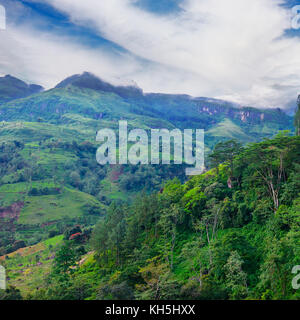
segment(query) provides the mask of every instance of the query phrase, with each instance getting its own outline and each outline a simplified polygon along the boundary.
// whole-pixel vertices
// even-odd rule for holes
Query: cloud
[[[135,5],[137,0],[45,0],[50,4],[70,17],[72,23],[93,28],[96,33],[124,48],[132,54],[114,54],[98,49],[91,49],[75,43],[66,37],[50,34],[46,35],[29,29],[25,31],[16,30],[12,31],[20,35],[18,41],[24,36],[28,45],[25,57],[19,58],[21,63],[23,58],[28,60],[26,75],[34,74],[34,78],[48,84],[65,76],[86,70],[93,72],[105,78],[113,76],[133,79],[146,91],[177,93],[186,93],[196,96],[206,96],[226,99],[245,104],[263,107],[283,107],[296,97],[299,91],[300,73],[300,41],[298,37],[288,38],[284,36],[285,30],[291,27],[289,11],[281,6],[281,0],[185,0],[181,2],[181,10],[175,14],[159,15],[145,11]]]
[[[122,78],[131,73],[135,73],[140,67],[137,61],[127,54],[113,54],[104,50],[89,48],[83,46],[67,37],[59,36],[49,33],[44,32],[42,33],[29,27],[16,27],[10,26],[6,31],[0,34],[1,43],[0,58],[0,66],[1,74],[10,74],[18,77],[28,82],[41,84],[47,88],[51,88],[68,76],[86,71],[90,71],[102,76],[102,78],[110,82],[118,83],[118,78]]]

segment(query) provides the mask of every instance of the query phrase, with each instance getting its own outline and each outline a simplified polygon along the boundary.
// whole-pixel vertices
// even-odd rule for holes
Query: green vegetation
[[[291,288],[292,267],[299,264],[300,214],[300,135],[293,136],[287,131],[277,134],[279,130],[292,130],[292,119],[279,110],[259,110],[252,108],[238,108],[234,105],[223,101],[179,95],[145,94],[139,89],[108,86],[89,74],[68,78],[54,89],[44,92],[8,77],[0,82],[0,264],[7,268],[9,289],[0,293],[0,299],[198,299],[299,299],[299,293]],[[184,166],[176,165],[138,166],[98,166],[95,157],[98,145],[95,140],[97,131],[102,128],[117,129],[120,119],[128,120],[129,129],[174,128],[200,128],[206,130],[207,172],[187,180]],[[294,119],[299,134],[299,109]]]
[[[60,248],[64,237],[61,235],[46,240],[36,245],[21,249],[13,253],[9,254],[5,260],[0,261],[0,263],[5,265],[9,272],[10,281],[9,282],[10,286],[19,288],[24,296],[24,294],[28,294],[32,291],[37,289],[41,284],[45,282],[47,275],[50,273],[53,260],[55,256],[55,252]]]
[[[253,144],[243,148],[233,141],[221,143],[216,147],[211,157],[215,162],[215,167],[203,174],[192,178],[183,184],[177,179],[167,182],[162,192],[149,195],[142,195],[131,205],[111,205],[105,217],[96,225],[89,242],[81,236],[80,228],[71,230],[58,253],[43,285],[25,297],[36,299],[123,299],[129,297],[135,299],[299,299],[299,293],[291,287],[293,265],[299,264],[300,250],[300,137],[291,137],[283,132],[273,139]],[[77,236],[72,241],[69,235],[76,232]],[[86,255],[91,249],[95,251]]]
[[[59,220],[67,216],[71,218],[79,217],[86,212],[88,213],[89,208],[96,207],[99,211],[105,212],[105,206],[97,201],[96,199],[89,195],[78,191],[65,188],[62,193],[55,195],[47,195],[26,197],[24,208],[22,209],[18,223],[25,224],[35,224]]]
[[[12,100],[25,97],[39,92],[43,90],[44,89],[40,86],[36,85],[29,85],[22,81],[9,75],[4,76],[6,77],[0,77],[0,103],[6,102]]]

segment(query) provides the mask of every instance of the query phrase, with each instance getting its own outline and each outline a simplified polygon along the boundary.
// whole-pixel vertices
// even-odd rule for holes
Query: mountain
[[[276,121],[283,124],[291,119],[282,115],[284,112],[280,109],[273,109],[261,110],[250,107],[242,107],[235,103],[226,101],[203,97],[192,97],[188,95],[180,94],[168,94],[144,93],[142,89],[134,85],[115,86],[87,72],[82,73],[84,74],[72,76],[64,80],[55,87],[58,88],[66,88],[73,86],[84,89],[90,89],[101,92],[114,93],[121,97],[127,102],[134,106],[138,105],[139,108],[134,110],[138,114],[147,115],[156,117],[159,115],[173,122],[194,122],[195,118],[199,122],[208,122],[205,124],[214,124],[216,119],[221,115],[227,116],[233,120],[237,120],[244,123],[261,124],[265,121]]]
[[[32,179],[36,181],[41,194],[35,195],[36,199],[44,195],[44,184],[48,185],[52,181],[60,190],[66,190],[71,187],[94,197],[105,206],[115,200],[127,200],[133,198],[136,192],[145,189],[150,191],[159,190],[163,180],[178,177],[185,181],[184,168],[180,166],[144,166],[104,167],[98,166],[95,157],[97,147],[96,132],[102,128],[118,129],[118,120],[128,120],[129,129],[136,128],[149,129],[156,128],[205,129],[206,157],[217,143],[229,139],[236,139],[245,144],[276,135],[279,130],[293,130],[293,119],[279,109],[261,110],[249,107],[241,107],[229,102],[201,97],[196,98],[184,95],[145,93],[135,85],[115,86],[104,81],[89,73],[85,73],[67,78],[52,89],[43,92],[41,87],[29,85],[11,76],[1,77],[2,91],[10,92],[10,98],[20,95],[30,95],[0,104],[0,144],[4,143],[0,157],[0,212],[14,212],[14,206],[19,207],[19,202],[23,203],[19,221],[23,221],[23,215],[27,213],[24,203],[31,203],[28,193],[33,185],[29,183]],[[30,219],[51,221],[56,215],[47,214],[53,209],[51,203],[58,203],[58,200],[49,199],[35,203],[45,203],[45,208],[39,211],[34,205],[28,209]],[[16,193],[7,204],[4,200],[7,199],[6,185],[10,186],[9,192]],[[1,186],[5,187],[1,196]],[[18,191],[23,195],[19,199]],[[82,207],[78,212],[84,213]],[[62,196],[58,193],[54,198]],[[62,189],[61,184],[67,188]]]
[[[155,128],[205,129],[206,156],[210,153],[217,142],[235,138],[244,144],[275,136],[281,130],[294,130],[293,119],[279,109],[262,110],[250,107],[242,107],[229,102],[203,97],[150,93],[145,93],[134,84],[116,85],[108,83],[89,73],[68,77],[52,89],[45,91],[39,86],[27,84],[11,76],[1,77],[0,86],[0,204],[0,262],[6,264],[10,284],[17,286],[25,294],[44,283],[48,273],[40,270],[50,270],[52,262],[64,240],[79,236],[83,242],[87,240],[96,223],[107,217],[116,217],[116,221],[123,223],[117,214],[111,214],[110,204],[116,203],[118,209],[122,203],[130,204],[139,192],[164,194],[169,197],[168,188],[164,187],[165,181],[179,178],[182,182],[186,182],[185,167],[180,165],[149,165],[99,166],[95,157],[98,146],[95,140],[96,132],[102,128],[118,129],[118,120],[127,120],[130,128],[150,129]],[[245,179],[233,195],[228,182],[235,187],[235,181],[228,180],[226,168],[221,164],[219,173],[213,175],[211,170],[205,175],[187,181],[186,186],[181,188],[180,183],[169,189],[171,193],[185,190],[186,194],[178,193],[175,198],[183,197],[179,204],[184,205],[178,212],[183,212],[191,206],[193,210],[204,204],[203,191],[209,198],[204,212],[209,212],[220,205],[224,206],[224,218],[234,217],[232,227],[236,227],[244,216],[250,217],[257,203],[256,196],[265,195],[259,184],[253,192],[252,185]],[[148,221],[144,217],[156,212],[151,209],[155,203],[150,198],[148,210],[144,200],[140,202],[143,208],[136,207],[142,219],[141,223],[132,225],[133,234],[145,236],[134,228],[140,224],[141,232],[150,230],[156,218]],[[105,231],[112,232],[107,239],[112,239],[119,233],[115,229],[115,221],[105,227]],[[255,212],[266,207],[264,197]],[[190,230],[180,235],[185,243],[185,236],[192,234]],[[155,229],[149,233],[151,240],[156,233]],[[290,185],[298,182],[296,174]],[[169,247],[160,242],[160,249]],[[291,194],[289,186],[285,194]],[[116,223],[122,231],[124,226]],[[201,183],[201,190],[198,185],[198,178]],[[245,201],[240,198],[244,192]],[[246,202],[250,196],[252,203]],[[249,171],[246,165],[245,174]],[[264,236],[264,228],[260,234]],[[145,245],[150,246],[147,239]],[[260,157],[254,160],[260,162]],[[8,254],[10,259],[4,259]],[[292,153],[298,159],[296,153]]]
[[[8,101],[29,96],[30,95],[42,92],[44,89],[42,86],[34,84],[27,84],[24,82],[16,78],[9,75],[7,75],[3,77],[0,77],[0,104]]]
[[[42,121],[50,123],[70,126],[71,123],[74,128],[74,121],[89,130],[93,122],[90,138],[94,140],[94,134],[96,129],[104,126],[115,127],[117,121],[124,119],[128,120],[130,126],[138,128],[172,128],[176,127],[182,129],[192,128],[205,129],[207,134],[206,143],[210,148],[221,139],[236,138],[245,143],[259,140],[265,137],[271,137],[280,130],[294,130],[292,117],[288,116],[280,109],[267,109],[263,110],[250,107],[240,107],[233,103],[209,98],[180,95],[145,93],[135,85],[115,86],[102,80],[90,73],[86,72],[81,75],[74,75],[61,82],[53,89],[20,99],[4,103],[0,107],[0,121],[28,121],[33,122]],[[14,82],[10,88],[14,90]]]
[[[65,88],[71,85],[81,88],[85,88],[99,91],[106,92],[114,93],[124,98],[142,96],[144,91],[135,85],[129,85],[115,86],[107,82],[106,82],[92,74],[88,72],[84,72],[83,74],[79,75],[74,75],[64,80],[57,85],[56,88]]]
[[[273,109],[261,110],[250,107],[242,107],[234,103],[210,98],[200,97],[192,97],[188,95],[184,95],[145,93],[141,89],[136,86],[115,86],[104,81],[90,73],[86,72],[81,75],[75,75],[66,79],[56,86],[56,88],[69,88],[72,86],[83,89],[91,89],[98,92],[112,93],[118,95],[126,103],[130,105],[129,112],[137,115],[163,119],[175,126],[182,129],[187,128],[203,128],[207,130],[214,126],[221,125],[224,129],[224,120],[228,125],[231,121],[235,125],[239,126],[249,137],[254,136],[262,131],[266,134],[285,129],[292,129],[292,118],[288,116],[280,109]],[[101,117],[110,117],[104,112]],[[260,128],[255,128],[256,125]]]

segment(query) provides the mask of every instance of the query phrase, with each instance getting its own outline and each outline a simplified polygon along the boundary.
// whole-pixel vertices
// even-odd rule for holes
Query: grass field
[[[7,255],[7,257],[0,257],[1,264],[5,266],[7,273],[8,284],[17,287],[23,295],[27,295],[33,290],[40,287],[44,282],[50,271],[53,259],[56,251],[63,241],[63,235],[59,235],[37,244],[36,245],[20,249],[12,253]]]
[[[23,209],[22,209],[18,223],[23,224],[33,224],[42,223],[59,220],[67,217],[69,218],[78,217],[84,214],[86,205],[100,205],[105,211],[105,206],[97,201],[95,198],[85,193],[67,188],[60,194],[56,195],[49,195],[34,197],[36,196],[27,196],[25,200],[25,204]]]

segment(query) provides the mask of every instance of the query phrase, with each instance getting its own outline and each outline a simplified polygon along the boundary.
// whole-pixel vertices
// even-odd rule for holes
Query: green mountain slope
[[[247,107],[243,108],[231,103],[213,99],[203,98],[194,98],[184,95],[144,94],[141,89],[134,86],[122,87],[115,87],[88,73],[73,76],[63,81],[54,89],[27,97],[0,104],[1,138],[8,139],[13,136],[24,141],[33,141],[35,136],[37,141],[55,138],[68,141],[76,140],[81,141],[87,140],[94,143],[97,130],[104,128],[110,128],[117,129],[118,120],[127,120],[129,124],[129,129],[134,128],[150,129],[155,128],[164,128],[171,129],[176,127],[182,129],[192,128],[205,129],[206,133],[205,141],[208,153],[218,141],[233,137],[245,143],[261,140],[265,137],[271,137],[280,130],[289,130],[294,131],[292,119],[279,109],[273,110],[261,110]],[[18,122],[14,125],[10,122]]]
[[[68,231],[64,239],[57,237],[41,242],[35,246],[25,248],[11,254],[4,264],[7,268],[11,284],[20,289],[23,297],[29,299],[88,300],[122,300],[126,299],[147,300],[215,300],[299,300],[299,293],[291,284],[295,275],[290,272],[298,262],[300,255],[300,137],[281,134],[271,139],[245,147],[231,160],[228,150],[222,150],[227,161],[201,175],[192,178],[182,185],[178,179],[167,182],[162,191],[149,195],[140,195],[132,205],[115,205],[110,207],[104,219],[99,220],[88,242],[80,234],[70,239]],[[278,192],[276,202],[268,186],[271,181]]]
[[[174,165],[142,166],[101,166],[97,164],[95,156],[98,145],[95,140],[97,131],[102,128],[118,129],[118,120],[128,120],[129,129],[136,128],[149,129],[153,128],[182,129],[193,128],[206,130],[205,144],[208,153],[218,141],[236,138],[244,144],[260,140],[264,137],[272,137],[280,130],[293,130],[292,119],[279,110],[260,110],[253,108],[242,108],[232,103],[206,98],[194,98],[184,95],[144,94],[142,90],[133,85],[127,86],[112,86],[90,74],[84,73],[67,79],[51,90],[40,92],[42,88],[27,85],[17,79],[10,77],[0,78],[0,255],[4,255],[26,246],[31,246],[47,239],[51,235],[62,234],[66,228],[79,224],[85,228],[91,227],[106,214],[108,206],[113,202],[119,203],[132,201],[141,190],[147,193],[160,190],[165,180],[178,177],[183,183],[186,179],[183,166]]]
[[[29,85],[22,81],[16,78],[9,75],[4,76],[6,77],[0,77],[0,104],[8,101],[28,96],[43,91],[43,87],[36,85],[33,84]]]

